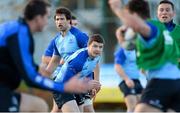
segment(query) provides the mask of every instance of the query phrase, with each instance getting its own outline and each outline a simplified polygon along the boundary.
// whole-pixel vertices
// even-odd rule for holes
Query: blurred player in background
[[[143,0],[133,0],[128,3],[123,10],[122,7],[121,1],[117,0],[109,0],[109,3],[112,10],[121,20],[126,26],[131,27],[134,31],[138,33],[136,42],[137,52],[137,63],[138,67],[148,71],[148,75],[149,81],[145,89],[142,94],[140,102],[135,108],[135,112],[162,112],[160,111],[166,112],[170,108],[177,112],[180,111],[180,75],[180,71],[177,66],[178,64],[179,53],[179,49],[175,35],[171,34],[164,25],[158,21],[151,20],[147,20],[149,17],[149,9],[147,1]]]

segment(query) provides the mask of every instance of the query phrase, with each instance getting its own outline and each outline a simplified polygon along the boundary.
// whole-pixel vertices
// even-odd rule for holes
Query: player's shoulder
[[[83,48],[78,50],[70,56],[67,61],[72,65],[77,66],[83,65],[85,62],[88,56],[88,53],[86,48]]]
[[[156,26],[156,27],[160,27],[165,28],[164,24],[161,22],[157,20],[149,19],[148,18],[147,22]]]
[[[87,36],[87,34],[83,32],[79,29],[75,27],[72,26],[70,30],[71,33],[76,36]]]
[[[121,47],[119,47],[114,53],[114,57],[118,57],[122,55],[124,55],[124,51],[125,49]]]
[[[73,54],[75,55],[79,57],[80,58],[84,58],[84,56],[87,56],[88,52],[87,53],[87,48],[82,48],[78,50]],[[76,55],[76,54],[77,54],[78,55]]]
[[[70,32],[74,34],[74,33],[78,34],[76,33],[82,33],[82,31],[77,28],[72,26],[70,29]]]

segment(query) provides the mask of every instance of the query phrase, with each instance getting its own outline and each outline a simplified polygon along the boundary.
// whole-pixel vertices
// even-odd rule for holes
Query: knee
[[[154,107],[151,107],[150,105],[143,103],[138,104],[135,108],[135,111],[133,112],[160,112],[162,111]]]
[[[145,112],[144,107],[146,105],[142,104],[137,104],[134,110],[134,112]]]
[[[89,112],[93,113],[94,111],[93,105],[89,105],[82,107],[84,108],[84,112]]]

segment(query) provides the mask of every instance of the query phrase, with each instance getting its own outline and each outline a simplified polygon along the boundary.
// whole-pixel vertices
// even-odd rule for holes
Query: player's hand
[[[95,80],[91,80],[88,82],[89,84],[92,88],[92,89],[96,89],[97,90],[101,88],[101,85],[99,81]]]
[[[47,65],[43,64],[42,63],[39,67],[39,70],[38,70],[40,74],[44,76],[48,77],[53,73],[49,72],[46,68],[47,68]]]
[[[93,88],[90,93],[91,98],[94,98],[97,93],[96,89],[94,88]]]
[[[130,88],[134,88],[135,86],[134,82],[132,81],[134,80],[128,79],[125,80],[126,85]]]
[[[125,41],[124,39],[124,35],[126,31],[127,27],[127,26],[124,25],[120,27],[116,30],[116,37],[120,45],[121,44]]]
[[[79,79],[79,77],[77,76],[72,77],[65,85],[64,88],[65,93],[66,92],[81,93],[85,93],[89,91],[94,88],[99,87],[101,86],[99,82],[94,80],[91,80],[87,78],[83,79]]]

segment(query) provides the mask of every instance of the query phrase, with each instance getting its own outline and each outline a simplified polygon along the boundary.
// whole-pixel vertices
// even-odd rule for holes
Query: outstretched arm
[[[149,37],[150,35],[151,30],[149,26],[146,24],[144,20],[139,17],[136,13],[131,14],[127,9],[122,7],[122,5],[121,0],[109,0],[109,4],[111,9],[115,14],[122,22],[124,24],[128,27],[131,27],[135,32],[139,32],[143,37]]]

